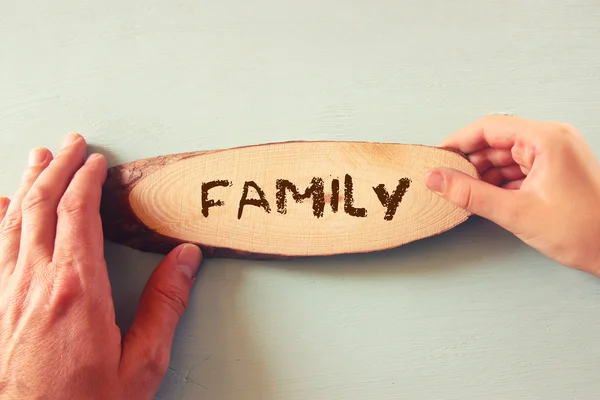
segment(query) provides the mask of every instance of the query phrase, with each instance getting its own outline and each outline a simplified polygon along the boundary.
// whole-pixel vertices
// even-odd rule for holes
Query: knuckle
[[[168,307],[174,311],[178,317],[182,316],[187,306],[187,297],[184,293],[182,289],[176,286],[168,284],[163,283],[163,284],[153,286],[153,289],[158,298],[162,301],[164,305]]]
[[[77,193],[71,191],[67,191],[60,201],[58,207],[57,212],[60,214],[67,214],[71,215],[81,213],[87,209],[89,203],[85,201],[84,197]]]
[[[165,375],[167,371],[169,366],[170,358],[169,350],[164,346],[159,344],[152,349],[148,351],[148,353],[144,359],[146,360],[145,369],[153,376],[157,377],[161,377]]]
[[[133,369],[131,373],[135,379],[143,381],[155,381],[163,377],[169,368],[171,345],[158,339],[154,336],[152,336],[141,327],[134,324],[128,331],[123,340],[123,346],[136,349],[133,351],[134,357]]]
[[[73,294],[77,294],[82,291],[82,287],[81,280],[76,271],[75,273],[77,267],[69,265],[68,267],[63,266],[63,270],[57,278],[56,281],[56,286],[58,290],[62,293]]]
[[[4,237],[13,233],[20,230],[21,228],[22,219],[20,214],[7,214],[2,220],[0,224],[0,237]]]
[[[554,141],[559,140],[566,140],[569,136],[573,134],[574,131],[566,124],[558,122],[547,122],[543,124],[544,137],[548,140]]]
[[[578,130],[575,126],[568,123],[558,122],[553,122],[554,128],[557,132],[558,133],[563,135],[568,134],[575,134],[579,131]]]
[[[566,133],[560,129],[556,129],[556,127],[551,127],[551,128],[544,130],[540,136],[539,135],[538,141],[541,146],[537,146],[545,149],[555,149],[563,147],[572,135]],[[530,145],[530,150],[533,151],[533,146]]]
[[[54,273],[50,273],[55,276],[46,276],[43,279],[52,283],[50,291],[50,303],[54,311],[59,314],[63,313],[76,303],[83,294],[83,288],[81,280],[77,273],[69,267],[65,266],[57,267],[54,268],[61,268],[60,272]]]
[[[23,199],[21,206],[22,212],[29,213],[39,208],[45,203],[51,199],[51,195],[50,190],[44,187],[37,185],[33,185],[29,190]]]
[[[535,159],[536,149],[534,145],[530,142],[522,138],[520,138],[515,141],[515,145],[512,147],[511,152],[513,158],[517,164],[530,168],[533,164]]]

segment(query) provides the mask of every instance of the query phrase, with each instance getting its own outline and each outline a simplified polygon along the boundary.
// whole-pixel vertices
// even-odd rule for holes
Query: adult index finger
[[[107,175],[107,163],[105,158],[98,154],[92,154],[81,168],[76,173],[61,199],[57,209],[57,227],[55,248],[53,263],[60,267],[80,269],[79,274],[83,277],[88,277],[92,280],[98,276],[97,265],[104,265],[104,245],[101,219],[99,211],[103,185]],[[101,275],[106,275],[106,271],[102,271]]]

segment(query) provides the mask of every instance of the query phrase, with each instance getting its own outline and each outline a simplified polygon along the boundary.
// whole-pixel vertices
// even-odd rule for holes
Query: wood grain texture
[[[435,166],[452,167],[479,179],[477,170],[464,156],[453,150],[417,145],[359,142],[305,141],[267,144],[212,151],[190,152],[140,160],[111,168],[103,193],[102,212],[105,236],[109,239],[144,251],[166,253],[182,242],[198,244],[208,257],[247,258],[269,258],[319,256],[385,250],[444,232],[465,221],[468,213],[451,204],[425,187],[423,180],[427,171]]]

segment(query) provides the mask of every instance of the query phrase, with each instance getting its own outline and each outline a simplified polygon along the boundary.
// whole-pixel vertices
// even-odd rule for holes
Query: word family
[[[331,191],[325,189],[325,181],[319,177],[313,177],[309,185],[302,194],[296,185],[288,180],[278,178],[275,185],[276,211],[281,214],[287,214],[287,207],[288,195],[297,203],[312,198],[312,214],[317,218],[323,217],[328,202],[332,213],[337,213],[340,209],[340,200],[343,200],[342,211],[351,216],[362,218],[367,217],[367,209],[354,206],[354,189],[353,178],[347,173],[344,178],[343,197],[340,197],[340,179],[332,179],[330,187]],[[411,180],[407,178],[402,178],[393,192],[390,194],[383,183],[371,188],[386,211],[383,219],[390,222],[395,216],[397,209],[410,185]],[[253,181],[245,181],[243,187],[238,206],[238,219],[242,218],[244,207],[251,206],[261,208],[267,213],[271,213],[271,206],[267,200],[263,189]],[[209,198],[209,191],[216,187],[230,187],[234,184],[228,180],[216,180],[202,183],[201,195],[202,213],[204,217],[209,217],[209,209],[212,207],[225,206],[225,201]],[[249,197],[249,189],[252,188],[256,194]]]

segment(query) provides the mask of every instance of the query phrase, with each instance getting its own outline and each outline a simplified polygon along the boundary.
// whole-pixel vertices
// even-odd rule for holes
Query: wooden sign
[[[424,183],[426,172],[433,167],[452,167],[479,179],[476,169],[464,156],[452,150],[416,145],[357,142],[318,142],[275,143],[213,151],[204,151],[164,156],[137,161],[111,168],[105,185],[101,210],[106,239],[145,251],[165,253],[182,242],[197,243],[208,257],[255,258],[317,256],[377,251],[391,248],[444,232],[465,221],[470,215],[429,190]]]

